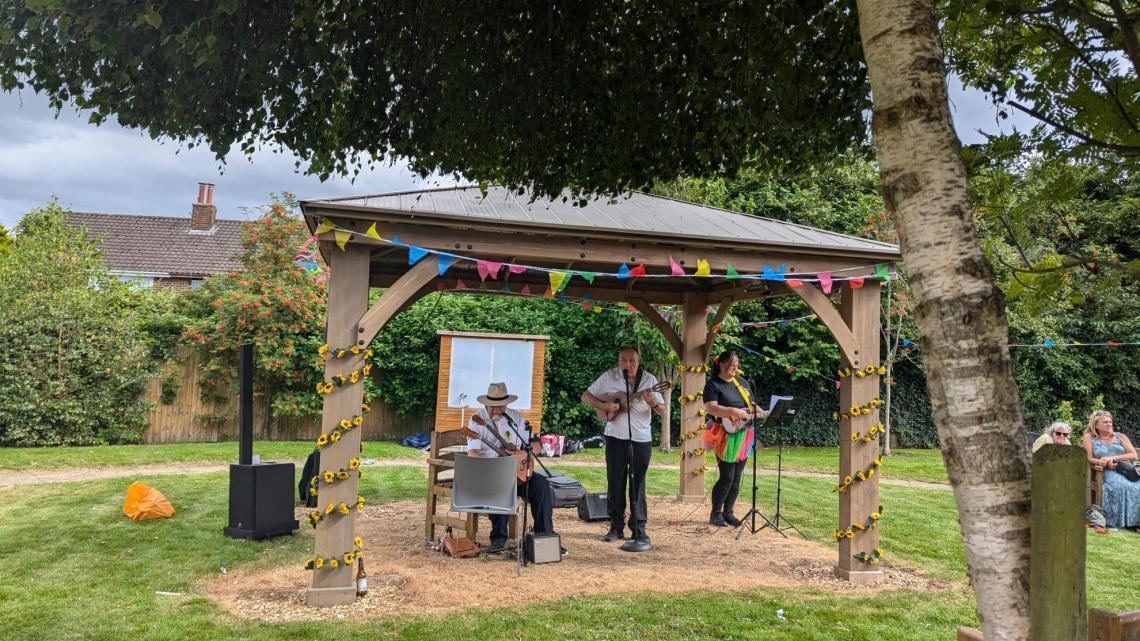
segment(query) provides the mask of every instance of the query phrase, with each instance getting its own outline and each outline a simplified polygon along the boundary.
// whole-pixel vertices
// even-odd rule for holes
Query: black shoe
[[[718,527],[726,527],[728,524],[725,519],[721,512],[714,512],[710,515],[709,524]]]
[[[612,528],[602,537],[602,541],[606,542],[610,542],[624,539],[624,531],[619,528]]]
[[[741,520],[737,518],[731,513],[726,513],[722,516],[724,521],[727,525],[735,528],[740,526],[742,522]]]
[[[486,552],[491,554],[503,552],[507,549],[507,541],[500,541],[498,542],[492,542],[490,546],[486,550]]]
[[[560,547],[560,553],[562,557],[564,557],[568,555],[568,550],[564,547]]]
[[[648,543],[650,542],[650,538],[645,531],[642,530],[635,533],[631,538],[635,539],[636,541]]]

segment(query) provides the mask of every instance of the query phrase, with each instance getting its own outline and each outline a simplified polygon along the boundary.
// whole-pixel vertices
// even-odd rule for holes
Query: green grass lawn
[[[69,447],[0,448],[0,469],[16,470],[91,467],[105,467],[154,464],[225,464],[237,462],[238,442],[218,443],[199,443]],[[266,461],[302,462],[315,447],[311,441],[255,441],[253,452]],[[424,454],[414,449],[403,447],[394,442],[380,441],[367,441],[364,445],[364,457],[380,459],[424,459]]]
[[[226,566],[296,563],[308,554],[313,532],[305,526],[298,535],[261,542],[235,541],[219,534],[226,517],[226,477],[225,473],[165,476],[159,485],[179,510],[174,519],[134,524],[120,515],[125,479],[0,489],[0,556],[6,567],[0,578],[0,627],[4,639],[180,640],[283,639],[606,639],[625,640],[752,639],[953,640],[956,626],[975,622],[952,497],[947,491],[884,485],[883,543],[889,559],[950,583],[947,589],[936,594],[902,591],[868,595],[829,594],[814,590],[759,590],[728,594],[713,593],[612,595],[566,599],[542,606],[469,613],[446,618],[401,617],[361,623],[251,624],[234,620],[194,590]],[[1140,536],[1122,531],[1105,536],[1090,535],[1088,543],[1089,606],[1119,610],[1135,606],[1140,582],[1121,570],[1120,559],[1133,557]],[[826,541],[835,525],[836,498],[827,479],[785,478],[783,499],[786,516],[811,539]],[[372,468],[362,481],[361,492],[372,502],[422,498],[426,479],[423,467],[393,466]],[[647,487],[652,494],[673,495],[677,488],[676,470],[653,469]],[[565,466],[594,491],[604,486],[604,469]],[[770,512],[774,479],[760,477],[761,506]],[[155,590],[185,593],[179,597],[156,597]],[[774,616],[778,607],[785,610],[784,622]]]
[[[901,449],[895,448],[890,457],[884,457],[883,473],[888,478],[944,483],[948,482],[940,451],[933,449]],[[838,447],[788,447],[783,450],[782,467],[786,470],[838,474],[839,452]],[[564,458],[569,461],[591,461],[604,462],[604,448],[582,450]],[[759,468],[775,470],[777,466],[777,448],[768,447],[762,450],[758,464]],[[667,454],[654,449],[651,461],[656,464],[676,465],[680,451],[675,447],[672,453]],[[716,463],[713,455],[709,453],[705,456],[709,466],[715,468]]]
[[[224,464],[237,461],[237,442],[38,448],[0,448],[0,470],[44,469],[86,467],[106,467],[147,464]],[[885,477],[935,482],[947,482],[940,452],[935,450],[896,449],[891,457],[885,458],[883,470]],[[789,470],[838,474],[838,448],[789,447],[784,450],[783,467]],[[253,450],[265,460],[302,462],[312,449],[311,442],[257,441]],[[365,458],[384,459],[421,459],[425,456],[416,450],[385,441],[366,441],[364,452]],[[587,449],[564,458],[568,461],[604,462],[604,449]],[[776,469],[776,449],[768,448],[762,451],[758,464],[763,469]],[[676,465],[678,453],[666,454],[654,450],[653,463]],[[715,468],[715,460],[711,454],[706,457],[710,467]]]

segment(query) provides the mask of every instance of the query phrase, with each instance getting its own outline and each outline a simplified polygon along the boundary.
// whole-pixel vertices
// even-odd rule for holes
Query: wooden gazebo
[[[880,284],[900,255],[893,245],[639,193],[613,199],[596,198],[581,206],[572,199],[538,200],[500,188],[463,187],[302,202],[308,228],[320,236],[320,250],[330,270],[326,342],[334,350],[357,346],[362,353],[327,359],[326,380],[336,382],[363,368],[363,350],[391,318],[429,292],[454,286],[458,279],[477,284],[493,269],[485,294],[526,289],[536,294],[560,288],[567,296],[626,302],[640,312],[668,339],[687,371],[682,375],[681,396],[696,396],[702,391],[713,337],[733,302],[796,294],[808,304],[835,339],[843,356],[839,367],[870,374],[845,378],[839,399],[840,482],[838,531],[853,530],[854,536],[840,537],[837,575],[855,583],[876,583],[882,575],[873,553],[878,544],[877,528],[860,529],[878,508],[878,474],[867,474],[876,469],[880,348]],[[350,568],[316,570],[306,600],[311,605],[344,604],[355,598]],[[324,397],[322,431],[328,435],[361,410],[362,385],[340,384]],[[354,515],[322,519],[317,528],[316,556],[335,558],[353,549]],[[360,430],[349,430],[322,450],[322,467],[327,470],[345,469],[359,450]],[[681,461],[679,499],[698,502],[704,497],[703,456]],[[700,402],[681,404],[682,451],[699,447]],[[356,502],[356,476],[320,489],[320,505]],[[654,307],[657,303],[683,306],[682,330],[679,336]],[[368,293],[371,287],[387,289],[369,308]]]

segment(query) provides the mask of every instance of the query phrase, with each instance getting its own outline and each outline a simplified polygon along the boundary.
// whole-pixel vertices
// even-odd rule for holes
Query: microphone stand
[[[772,521],[767,518],[757,507],[757,492],[758,488],[757,461],[760,451],[759,442],[760,430],[758,429],[756,412],[752,412],[751,426],[754,432],[752,459],[751,509],[741,518],[742,524],[736,536],[737,541],[746,529],[753,535],[765,527],[775,527]],[[757,527],[757,516],[766,523],[762,526]],[[755,390],[754,386],[749,385],[753,394]]]
[[[642,538],[641,523],[639,517],[639,502],[641,495],[641,488],[635,486],[634,463],[634,452],[632,436],[632,406],[633,400],[630,390],[628,371],[624,369],[622,372],[626,390],[627,435],[629,439],[627,443],[627,476],[628,480],[631,518],[633,522],[632,538],[620,546],[621,550],[629,552],[646,552],[651,550],[651,542],[646,538]]]

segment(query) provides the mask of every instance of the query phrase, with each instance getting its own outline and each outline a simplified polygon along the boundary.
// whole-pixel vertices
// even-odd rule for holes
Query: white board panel
[[[509,393],[519,397],[510,407],[521,410],[530,409],[531,405],[534,341],[500,339],[453,337],[452,344],[449,383],[448,407],[455,408],[478,405],[477,396],[486,394],[488,385],[493,382],[505,382]]]

